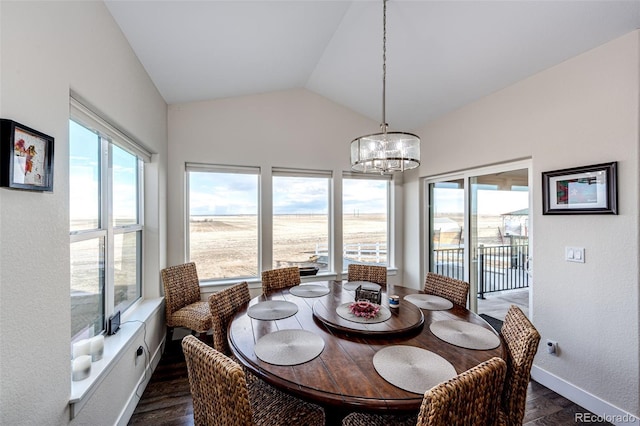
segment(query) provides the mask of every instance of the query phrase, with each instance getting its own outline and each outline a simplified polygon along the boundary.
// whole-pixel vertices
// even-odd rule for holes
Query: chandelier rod
[[[386,14],[387,0],[383,0],[383,63],[382,67],[383,71],[382,88],[382,118],[381,129],[383,133],[387,133],[386,112]]]
[[[382,113],[381,132],[357,137],[351,141],[351,166],[354,171],[367,173],[374,172],[384,173],[409,170],[418,167],[420,163],[420,137],[414,134],[402,131],[389,132],[386,120],[386,94],[387,24],[387,0],[383,0],[382,69]]]

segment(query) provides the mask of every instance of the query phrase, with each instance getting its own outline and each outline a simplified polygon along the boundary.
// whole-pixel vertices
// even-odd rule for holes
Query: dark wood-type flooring
[[[130,420],[129,425],[178,426],[193,426],[193,410],[186,367],[179,340],[174,340],[165,352],[150,381],[143,393],[141,399]],[[557,426],[583,424],[575,421],[575,413],[588,413],[588,411],[566,399],[542,385],[532,381],[529,387],[527,395],[527,406],[524,422],[524,426],[537,426],[542,425]],[[588,425],[609,425],[610,423],[589,422]]]

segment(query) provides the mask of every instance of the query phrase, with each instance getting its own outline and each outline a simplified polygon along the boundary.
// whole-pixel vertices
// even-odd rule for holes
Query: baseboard
[[[155,349],[154,353],[144,371],[121,413],[116,424],[119,426],[127,426],[134,412],[137,405],[161,358],[166,338],[166,333],[165,336],[160,343],[160,345]]]
[[[601,418],[600,421],[604,420],[617,425],[640,425],[640,419],[637,417],[623,410],[576,386],[553,374],[534,365],[531,370],[531,375],[532,379],[582,407]],[[588,419],[584,418],[581,423],[586,423],[595,422],[597,419]]]

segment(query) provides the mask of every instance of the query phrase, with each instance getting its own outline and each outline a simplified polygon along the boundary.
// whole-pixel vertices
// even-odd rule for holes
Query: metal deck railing
[[[479,246],[474,248],[472,255],[477,268],[478,297],[483,298],[486,293],[525,288],[529,287],[529,275],[527,270],[528,252],[528,245]],[[454,278],[464,280],[464,248],[459,248],[433,250],[433,272]]]

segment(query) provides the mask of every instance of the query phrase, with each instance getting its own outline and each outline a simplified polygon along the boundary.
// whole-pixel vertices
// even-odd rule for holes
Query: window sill
[[[246,281],[249,285],[249,289],[260,288],[261,286],[261,282],[260,278],[254,277],[249,277],[245,278],[240,278],[217,280],[201,281],[200,284],[201,289],[216,289],[233,285]],[[315,275],[305,276],[301,276],[301,282],[310,282],[322,280],[337,280],[338,273],[327,271],[325,272],[320,272]],[[393,276],[397,275],[398,269],[396,268],[388,268],[387,271],[389,276]],[[343,271],[342,275],[346,280],[347,271]]]
[[[163,298],[143,300],[123,315],[121,327],[116,334],[109,336],[105,336],[104,351],[103,359],[92,363],[91,368],[91,373],[89,377],[80,381],[71,381],[71,393],[70,402],[71,420],[78,414],[84,405],[117,363],[127,351],[130,344],[143,327],[142,323],[134,321],[146,322],[152,316],[162,307]]]
[[[249,288],[261,288],[261,279],[256,277],[252,277],[250,278],[239,278],[210,281],[200,281],[200,289],[214,289],[222,287],[226,287],[240,283],[245,281],[249,284]],[[337,274],[334,272],[319,272],[317,275],[301,276],[301,282],[309,282],[321,280],[333,280],[337,279]]]

